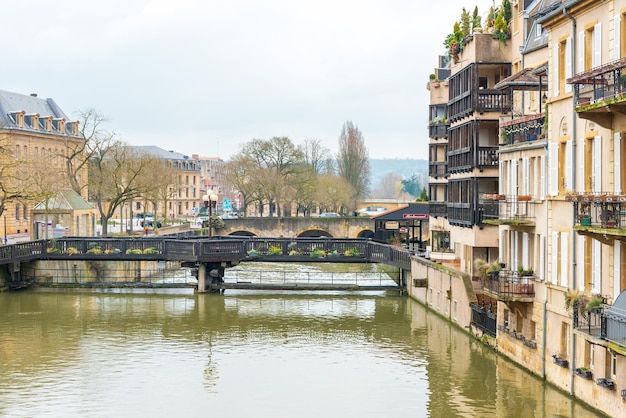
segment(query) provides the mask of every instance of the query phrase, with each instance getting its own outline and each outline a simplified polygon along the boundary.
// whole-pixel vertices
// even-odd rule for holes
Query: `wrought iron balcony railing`
[[[535,207],[537,202],[531,195],[511,195],[487,194],[482,195],[484,209],[483,216],[484,223],[499,224],[509,224],[513,225],[517,224],[532,225],[535,221]]]
[[[530,301],[534,298],[534,281],[537,279],[534,273],[529,272],[525,275],[521,274],[517,271],[505,270],[501,270],[499,273],[488,278],[485,284],[485,291],[494,295],[499,300],[522,300],[526,299]]]
[[[538,113],[540,114],[525,116],[501,122],[501,145],[509,145],[536,141],[542,138],[545,119],[545,113]]]
[[[574,225],[585,227],[596,227],[617,230],[626,227],[626,196],[622,195],[600,194],[577,194],[566,196],[566,200],[571,201],[574,206],[574,215],[575,213]]]

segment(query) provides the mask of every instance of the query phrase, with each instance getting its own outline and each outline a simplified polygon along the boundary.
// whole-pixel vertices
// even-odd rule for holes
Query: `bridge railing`
[[[405,249],[365,239],[309,238],[277,238],[233,237],[229,239],[209,239],[205,237],[199,237],[195,239],[173,239],[169,237],[123,238],[91,238],[69,237],[58,239],[34,241],[4,246],[0,246],[0,264],[36,259],[103,259],[120,261],[134,259],[202,262],[213,261],[238,261],[260,257],[271,257],[278,256],[275,261],[301,261],[309,258],[320,259],[330,262],[334,259],[338,262],[376,262],[388,264],[409,270],[411,266],[410,253]]]

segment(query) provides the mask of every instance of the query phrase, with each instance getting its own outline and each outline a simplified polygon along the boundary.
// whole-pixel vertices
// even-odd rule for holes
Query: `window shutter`
[[[549,164],[549,179],[548,177],[549,185],[549,192],[550,196],[557,196],[559,189],[558,166],[558,157],[559,143],[550,143],[548,160]]]
[[[561,250],[560,253],[561,271],[560,278],[561,286],[568,287],[568,269],[569,259],[568,232],[561,232],[560,236],[561,240],[560,245]]]
[[[559,236],[558,232],[554,231],[552,233],[552,261],[551,265],[552,271],[552,284],[557,285],[558,283],[558,259],[559,247],[558,249],[559,243]]]
[[[601,291],[601,244],[599,240],[593,240],[592,255],[593,270],[592,273],[592,285],[593,287],[592,292],[595,294],[599,294]]]
[[[614,297],[613,295],[614,301],[618,297],[621,292],[620,286],[621,270],[621,241],[615,239],[614,244],[614,266],[613,279]]]
[[[529,267],[530,262],[529,257],[529,239],[530,241],[529,235],[527,232],[523,232],[522,235],[522,264],[524,269],[528,269]]]
[[[569,36],[566,40],[565,47],[566,48],[565,53],[565,76],[566,80],[572,76],[572,53],[571,49],[572,45],[571,39]],[[565,83],[565,89],[566,93],[570,93],[573,87],[569,84]]]
[[[511,234],[510,249],[511,247],[511,263],[510,270],[516,271],[519,262],[519,252],[518,243],[519,243],[518,239],[519,235],[518,231],[512,231]]]
[[[559,43],[555,43],[553,49],[554,71],[549,71],[549,77],[551,74],[553,81],[553,90],[554,88],[553,96],[559,96],[559,70],[558,72],[559,64]]]
[[[594,69],[602,64],[601,57],[602,48],[601,41],[602,37],[601,28],[601,23],[599,23],[594,26],[593,37],[593,48],[592,65]]]
[[[579,32],[578,37],[578,60],[577,67],[578,65],[577,71],[578,73],[582,72],[586,70],[585,65],[585,32],[584,30]]]
[[[565,186],[564,186],[566,190],[572,190],[573,182],[572,183],[573,178],[572,174],[573,170],[573,163],[572,158],[573,160],[572,147],[572,141],[570,140],[566,142],[565,151]]]
[[[581,177],[578,181],[576,190],[580,193],[584,193],[586,189],[586,183],[587,179],[585,178],[585,174],[586,170],[585,167],[586,163],[585,152],[585,146],[586,142],[584,139],[580,139],[578,143],[580,147],[580,153],[583,157],[582,161],[580,165],[582,168],[579,172],[581,173]]]
[[[504,172],[504,161],[500,160],[499,163],[499,173],[498,192],[499,194],[503,194],[504,184],[504,180],[503,176]]]
[[[621,194],[621,133],[617,131],[614,135],[614,194]]]
[[[538,275],[537,279],[545,280],[546,276],[546,235],[539,235],[539,267],[536,271],[537,275]]]
[[[577,270],[578,276],[578,287],[581,291],[585,291],[585,243],[586,237],[578,235],[577,237],[578,241],[578,256],[577,254],[578,259],[577,263],[578,271]]]
[[[592,155],[593,165],[593,187],[592,189],[594,193],[600,193],[602,190],[601,176],[602,170],[602,152],[601,154],[602,147],[601,136],[596,136],[593,141],[593,151]]]
[[[618,15],[614,16],[614,60],[617,60],[621,58],[621,17],[618,13]]]
[[[545,159],[545,155],[541,155],[539,161],[540,159],[540,182],[541,182],[539,186],[540,193],[540,197],[542,200],[545,199],[546,195],[546,174]]]

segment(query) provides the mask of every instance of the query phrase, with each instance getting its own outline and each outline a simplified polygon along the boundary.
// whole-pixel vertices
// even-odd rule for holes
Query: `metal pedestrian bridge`
[[[129,287],[194,287],[200,292],[216,292],[226,289],[291,290],[401,290],[405,288],[406,274],[411,268],[411,255],[406,249],[373,241],[371,239],[303,238],[213,237],[177,235],[160,237],[86,238],[82,237],[32,241],[0,247],[0,268],[4,268],[10,286],[17,287],[40,282],[36,274],[31,274],[27,280],[22,272],[42,262],[57,261],[59,266],[71,262],[76,269],[76,262],[84,262],[90,266],[98,265],[101,271],[108,264],[150,261],[157,262],[175,262],[194,271],[195,280],[175,283],[138,281],[133,283],[98,279],[76,280],[76,276],[55,282],[68,285],[75,283],[82,286]],[[263,262],[319,263],[380,263],[398,268],[398,276],[392,284],[382,279],[351,274],[333,274],[330,279],[321,279],[310,274],[274,277],[267,274],[263,275],[232,278],[229,269],[243,262]]]

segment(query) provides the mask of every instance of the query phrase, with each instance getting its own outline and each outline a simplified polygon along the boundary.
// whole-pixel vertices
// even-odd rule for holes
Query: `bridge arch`
[[[231,231],[226,235],[231,236],[239,236],[254,237],[258,237],[259,235],[260,234],[256,233],[246,230],[234,230],[236,231]]]
[[[371,229],[363,228],[357,234],[355,238],[373,238],[375,237],[375,233]]]
[[[312,227],[314,228],[309,228],[302,230],[297,233],[296,237],[300,237],[304,238],[309,237],[326,237],[333,238],[333,236],[328,232],[320,228],[318,228]]]

